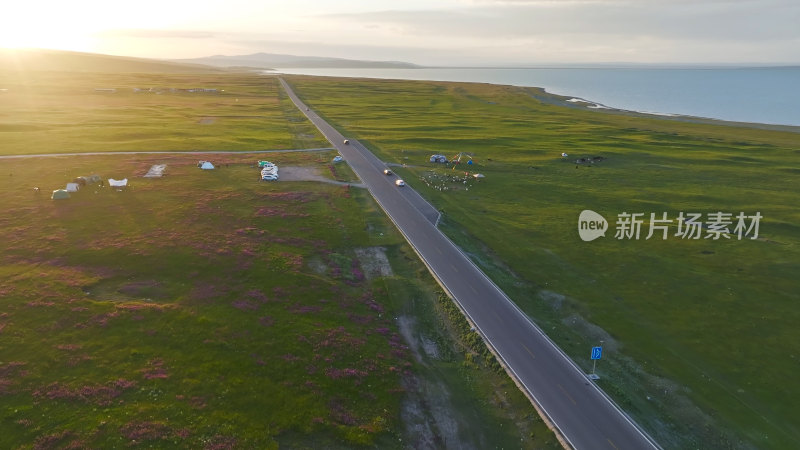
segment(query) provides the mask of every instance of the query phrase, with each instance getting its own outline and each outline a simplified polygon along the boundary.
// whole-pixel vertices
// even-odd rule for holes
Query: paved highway
[[[629,419],[522,311],[435,226],[439,213],[409,187],[397,187],[394,183],[396,176],[386,176],[382,172],[385,165],[361,144],[351,138],[346,146],[343,136],[301,101],[282,78],[281,83],[293,102],[337,149],[415,250],[440,284],[455,300],[506,367],[559,437],[563,445],[578,449],[651,449],[660,448]]]

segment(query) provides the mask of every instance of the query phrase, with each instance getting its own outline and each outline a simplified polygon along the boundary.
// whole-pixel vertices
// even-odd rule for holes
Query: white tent
[[[211,162],[205,161],[201,164],[200,168],[206,170],[215,169],[214,165]]]
[[[109,178],[108,180],[109,186],[114,187],[123,187],[127,186],[128,180],[127,178],[121,180],[117,180]]]
[[[485,175],[478,173],[474,174],[473,177],[477,179],[480,178],[485,178]]]
[[[76,192],[79,190],[80,186],[78,183],[67,183],[66,187],[66,191],[69,192]]]

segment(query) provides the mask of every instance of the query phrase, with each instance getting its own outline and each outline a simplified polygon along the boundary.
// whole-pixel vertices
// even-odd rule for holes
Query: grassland
[[[101,448],[126,447],[187,448],[415,448],[453,446],[468,448],[557,448],[556,439],[486,351],[364,189],[313,182],[259,183],[253,162],[266,156],[245,153],[266,148],[313,148],[327,145],[269,78],[245,74],[136,73],[152,67],[146,64],[128,73],[16,72],[0,71],[0,138],[0,155],[101,151],[232,150],[241,154],[202,155],[220,167],[214,172],[199,171],[193,155],[55,156],[0,160],[0,243],[0,448]],[[335,180],[349,182],[355,177],[346,165],[330,165],[333,152],[277,153],[267,157],[276,163],[314,168]],[[50,200],[49,192],[78,176],[96,173],[105,178],[130,178],[131,186],[122,192],[94,185],[61,202]],[[167,164],[165,178],[141,178],[153,164]],[[379,275],[369,251],[383,253],[389,272]],[[218,94],[173,92],[169,88],[217,88]],[[133,87],[156,87],[159,93],[133,92]],[[94,93],[94,87],[115,88],[117,92]]]
[[[4,448],[39,448],[141,446],[192,448],[404,447],[420,440],[459,439],[470,446],[515,444],[530,448],[556,445],[555,440],[507,378],[493,372],[486,362],[473,363],[473,349],[453,341],[444,329],[457,326],[445,314],[436,320],[436,289],[410,250],[364,190],[313,182],[261,183],[252,164],[257,155],[217,155],[220,170],[199,171],[192,156],[116,156],[58,157],[3,161],[0,239],[3,243],[0,318],[0,445]],[[83,188],[68,200],[52,201],[46,192],[33,192],[31,185],[55,185],[89,172],[133,180],[125,192],[97,186]],[[358,248],[384,248],[395,273],[381,277],[368,276],[369,265],[356,252]],[[294,153],[272,158],[279,164],[311,165],[326,172],[332,154]],[[409,424],[426,422],[444,412],[450,416],[452,430],[431,423],[427,432],[415,432]],[[435,354],[415,355],[402,336],[434,342]],[[154,163],[167,164],[167,177],[157,179],[139,178]],[[401,331],[397,316],[412,324]],[[423,388],[438,393],[424,396]]]
[[[0,73],[0,88],[8,90],[0,93],[0,145],[4,154],[40,154],[82,152],[151,151],[246,151],[326,147],[330,145],[285,97],[274,78],[251,74],[201,73],[197,74],[87,73],[77,74],[61,71],[12,71],[5,68]],[[197,88],[217,90],[213,92],[187,92]],[[96,89],[115,89],[114,93]]]
[[[444,212],[443,229],[473,257],[539,325],[584,368],[590,371],[589,348],[602,342],[606,353],[598,365],[601,386],[667,448],[792,448],[800,439],[800,391],[794,382],[800,360],[800,340],[797,333],[800,261],[800,214],[797,209],[800,153],[798,133],[690,123],[577,110],[540,102],[541,90],[476,84],[290,77],[296,92],[323,116],[390,163],[405,164],[396,171]],[[680,212],[712,213],[716,211],[763,215],[758,239],[687,240],[674,236],[678,225],[673,221],[667,239],[645,239],[650,213],[676,218]],[[583,208],[599,212],[611,222],[607,237],[587,244],[576,234],[577,216]],[[640,240],[613,238],[618,213],[646,213]],[[476,164],[453,170],[426,162],[432,153],[450,156],[470,151]],[[462,176],[464,170],[483,173],[486,178],[478,182]],[[577,158],[603,156],[604,160],[593,164],[575,164]]]

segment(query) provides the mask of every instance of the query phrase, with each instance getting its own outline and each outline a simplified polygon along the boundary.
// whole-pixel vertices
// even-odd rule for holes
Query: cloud
[[[788,58],[800,58],[794,46],[800,39],[800,2],[793,0],[675,0],[668,2],[653,0],[473,0],[458,8],[403,11],[391,10],[321,16],[326,21],[336,23],[335,28],[371,32],[376,42],[393,39],[411,44],[425,42],[443,48],[458,46],[502,49],[526,46],[536,49],[530,54],[559,56],[540,47],[559,50],[563,56],[617,61],[667,58],[672,61],[692,60],[737,61],[742,55],[736,47],[746,48],[749,56],[770,55],[784,61]]]
[[[97,32],[94,35],[101,38],[126,38],[149,39],[215,39],[221,37],[219,32],[194,30],[177,30],[155,29],[116,29],[114,30],[106,30]]]
[[[532,2],[517,0],[512,5],[429,11],[380,11],[350,14],[332,14],[324,17],[328,20],[342,21],[350,25],[389,29],[408,35],[481,37],[490,40],[513,37],[538,37],[550,35],[605,35],[644,36],[683,39],[687,38],[732,40],[773,39],[800,37],[800,2],[773,1],[756,3],[748,0],[721,0],[701,2],[655,3],[648,0],[615,0]],[[764,3],[773,3],[768,8]]]

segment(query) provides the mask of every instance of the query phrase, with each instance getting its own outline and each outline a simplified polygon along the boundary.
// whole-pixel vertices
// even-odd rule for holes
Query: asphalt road
[[[357,141],[349,138],[349,146],[342,143],[346,138],[300,101],[282,78],[281,83],[295,104],[337,149],[422,259],[439,283],[455,300],[502,361],[507,370],[525,389],[537,408],[555,429],[563,444],[578,449],[647,449],[660,448],[629,419],[521,310],[436,227],[432,212],[437,211],[424,201],[425,205],[419,203],[420,196],[411,188],[394,186],[395,177],[382,174],[385,165]]]

